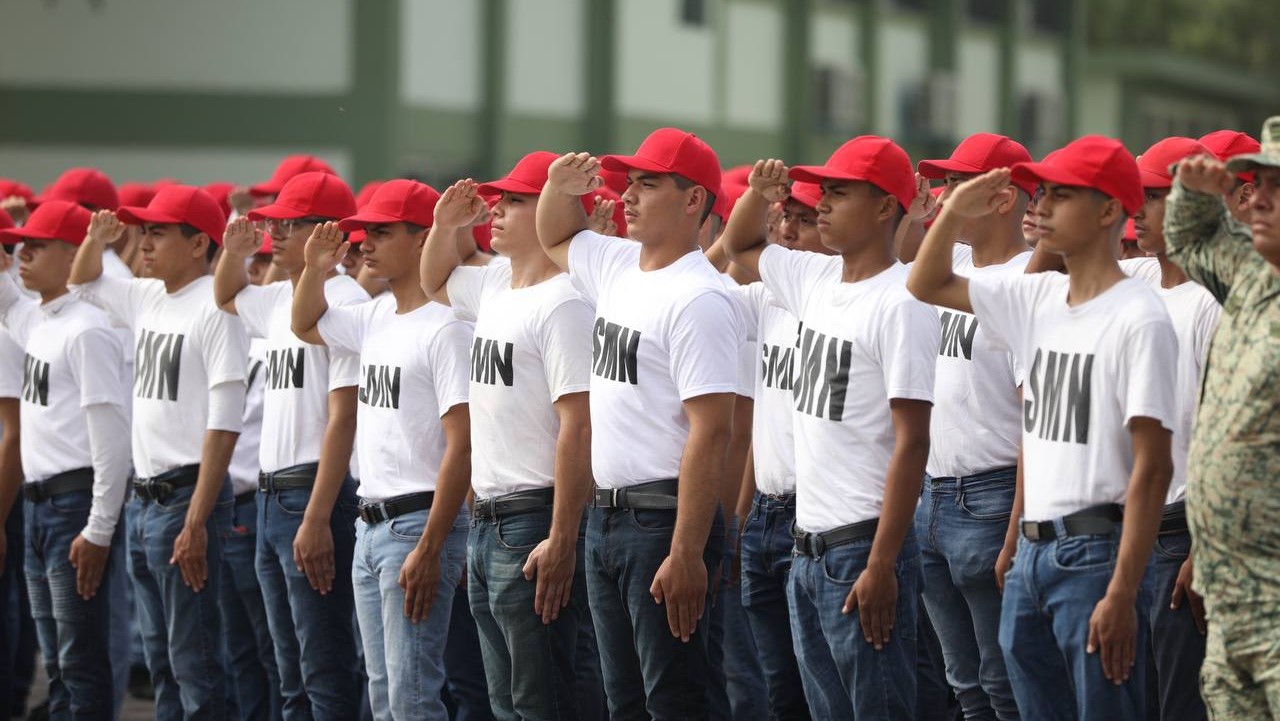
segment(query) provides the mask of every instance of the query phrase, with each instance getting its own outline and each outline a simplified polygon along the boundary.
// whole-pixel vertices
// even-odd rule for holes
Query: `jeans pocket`
[[[633,509],[630,512],[633,524],[641,531],[656,533],[673,533],[674,531],[677,513],[673,510],[655,510]]]
[[[154,501],[154,505],[159,512],[168,513],[185,512],[189,505],[194,494],[194,486],[176,490],[166,498]]]
[[[495,532],[495,537],[499,546],[505,550],[522,553],[528,553],[539,543],[547,538],[549,533],[550,512],[536,512],[506,517],[497,521]]]
[[[1191,538],[1189,533],[1175,533],[1156,537],[1155,550],[1157,555],[1172,560],[1184,560],[1189,556],[1191,547]]]
[[[48,506],[57,513],[65,515],[79,515],[87,513],[92,505],[92,491],[83,490],[58,495],[48,498]]]
[[[1054,565],[1063,570],[1094,570],[1113,566],[1116,560],[1117,542],[1112,536],[1082,536],[1062,538],[1054,542],[1053,557]]]
[[[1011,515],[1015,492],[1013,486],[1004,484],[993,484],[964,490],[958,499],[958,503],[963,513],[974,520],[987,521],[1008,521]]]
[[[865,569],[871,542],[865,541],[846,546],[824,553],[818,561],[827,580],[835,584],[852,586]]]
[[[312,492],[308,489],[283,489],[270,494],[271,500],[281,512],[291,516],[304,516]]]
[[[388,533],[391,537],[399,540],[415,542],[419,541],[424,532],[429,511],[425,510],[403,515],[385,522],[387,526]]]

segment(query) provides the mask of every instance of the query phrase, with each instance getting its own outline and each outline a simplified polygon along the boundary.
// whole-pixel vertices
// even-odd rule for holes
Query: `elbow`
[[[914,265],[908,277],[906,286],[908,291],[919,300],[927,303],[931,302],[932,297],[930,285],[926,282],[921,273],[917,272],[917,267]]]

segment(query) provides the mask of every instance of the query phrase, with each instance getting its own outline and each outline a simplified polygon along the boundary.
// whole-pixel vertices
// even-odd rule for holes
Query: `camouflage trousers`
[[[1206,654],[1201,673],[1201,690],[1211,721],[1280,721],[1280,608],[1271,605],[1253,604],[1247,605],[1215,604],[1208,609],[1209,621]]]

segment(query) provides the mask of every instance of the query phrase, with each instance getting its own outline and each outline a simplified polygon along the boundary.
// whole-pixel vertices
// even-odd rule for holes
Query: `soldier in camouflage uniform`
[[[1188,466],[1187,514],[1194,541],[1194,587],[1204,598],[1210,627],[1200,686],[1212,719],[1280,719],[1280,116],[1269,119],[1264,126],[1261,152],[1235,157],[1225,164],[1207,156],[1184,160],[1178,167],[1174,188],[1168,199],[1164,230],[1170,257],[1213,294],[1224,308],[1209,356]],[[1222,196],[1232,188],[1235,172],[1256,170],[1256,189],[1249,207],[1249,227],[1229,215]]]

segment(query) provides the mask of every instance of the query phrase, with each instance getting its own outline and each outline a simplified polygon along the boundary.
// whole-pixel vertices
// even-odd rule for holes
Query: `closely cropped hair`
[[[178,225],[180,231],[184,238],[190,240],[203,231],[188,224],[183,223]],[[206,260],[211,263],[216,256],[219,249],[217,244],[213,240],[211,236],[207,247]]]
[[[707,199],[698,225],[704,223],[713,210],[716,198],[715,193],[712,192],[710,188],[705,188],[707,192]],[[672,176],[677,188],[683,191],[693,187],[697,184],[682,175],[672,173]]]

